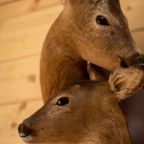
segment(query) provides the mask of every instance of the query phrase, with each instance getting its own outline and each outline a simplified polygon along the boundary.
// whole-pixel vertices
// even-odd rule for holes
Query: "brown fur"
[[[131,67],[126,69],[120,69],[112,74],[109,80],[109,84],[106,82],[84,81],[79,81],[67,88],[62,90],[56,97],[50,100],[39,110],[20,125],[19,130],[20,135],[24,134],[23,141],[31,143],[37,143],[60,144],[131,144],[131,142],[124,117],[119,106],[118,102],[124,99],[138,88],[141,84],[141,80],[144,80],[144,72],[140,69],[135,67]],[[57,101],[64,97],[69,98],[69,103],[63,106],[57,105]],[[138,75],[138,79],[134,79],[136,75]],[[128,74],[131,78],[127,77]],[[119,85],[119,87],[116,86]]]
[[[118,56],[122,58],[131,64],[134,63],[135,59],[134,56],[141,54],[140,50],[136,48],[135,44],[128,28],[126,19],[123,14],[120,7],[119,0],[67,0],[64,9],[51,28],[46,38],[43,49],[41,59],[41,83],[42,91],[44,102],[56,95],[63,88],[68,86],[77,80],[82,80],[89,79],[86,68],[87,66],[87,61],[97,66],[101,67],[110,71],[114,71],[118,66]],[[96,23],[96,15],[102,15],[106,17],[109,23],[109,26],[101,26]]]
[[[119,0],[66,0],[64,9],[51,28],[46,38],[43,49],[41,59],[41,85],[43,98],[44,102],[54,97],[64,88],[67,87],[77,80],[84,80],[89,79],[86,68],[88,61],[96,66],[95,72],[97,72],[97,78],[101,78],[99,74],[102,69],[100,68],[106,69],[110,71],[113,71],[120,66],[119,65],[117,60],[117,56],[122,58],[127,64],[131,65],[140,63],[144,63],[144,58],[140,58],[141,52],[137,47],[130,33],[128,26],[127,21],[122,12],[119,4]],[[143,105],[144,97],[143,99],[144,92],[141,92],[135,96],[128,99],[122,103],[122,107],[128,122],[129,129],[133,140],[134,144],[144,143],[143,131],[144,127],[143,123],[144,119],[144,103]],[[106,17],[110,25],[108,27],[98,25],[95,20],[97,15],[102,15]]]

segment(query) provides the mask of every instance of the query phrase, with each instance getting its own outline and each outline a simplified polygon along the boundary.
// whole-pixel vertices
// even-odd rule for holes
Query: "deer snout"
[[[126,67],[133,66],[144,65],[144,55],[140,54],[135,54],[127,58],[121,58],[120,56],[121,62],[121,66]]]
[[[132,56],[130,59],[128,64],[131,66],[134,65],[143,65],[144,63],[144,55],[137,54],[137,55]]]
[[[18,126],[18,131],[20,136],[24,141],[25,142],[30,143],[28,142],[32,141],[33,137],[32,136],[34,132],[34,131],[23,123]]]

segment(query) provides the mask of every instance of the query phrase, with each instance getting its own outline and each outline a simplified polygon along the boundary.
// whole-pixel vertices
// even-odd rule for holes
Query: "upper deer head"
[[[143,58],[141,56],[141,52],[136,45],[132,37],[128,27],[128,23],[126,17],[124,16],[120,6],[119,0],[67,0],[64,11],[61,16],[63,20],[64,24],[62,29],[64,29],[70,36],[71,40],[67,39],[67,42],[73,42],[73,49],[75,49],[83,59],[101,67],[105,68],[109,70],[114,70],[118,65],[117,57],[121,57],[124,60],[130,65],[134,63],[141,63]]]
[[[119,0],[66,0],[66,5],[65,3],[64,9],[60,15],[52,26],[46,38],[43,49],[41,59],[41,83],[43,96],[45,103],[48,98],[52,97],[63,88],[68,86],[74,81],[88,79],[87,71],[86,69],[87,65],[87,61],[95,65],[107,70],[112,71],[119,67],[119,63],[118,58],[122,59],[125,64],[129,66],[136,64],[144,63],[144,59],[141,53],[140,49],[138,49],[133,39],[129,30],[127,21],[121,10]]]

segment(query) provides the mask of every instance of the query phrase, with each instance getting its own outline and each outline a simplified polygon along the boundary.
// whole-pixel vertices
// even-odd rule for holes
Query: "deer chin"
[[[20,136],[25,143],[31,143],[33,140],[34,139],[33,136],[29,135],[25,135],[24,133],[20,133]]]

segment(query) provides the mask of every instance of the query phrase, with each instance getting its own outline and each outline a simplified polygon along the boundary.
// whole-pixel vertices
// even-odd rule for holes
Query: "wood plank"
[[[1,87],[0,93],[1,97],[0,101],[0,105],[2,104],[6,104],[19,102],[27,100],[40,99],[42,99],[41,95],[39,77],[39,56],[34,56],[36,57],[32,57],[25,59],[18,60],[6,63],[0,64],[0,89]]]
[[[57,5],[62,4],[61,1],[62,0],[12,0],[14,1],[10,0],[4,1],[6,0],[1,0],[0,11],[0,21],[5,20],[3,19],[8,19],[12,17],[18,16],[19,15],[23,15],[27,13],[28,13],[42,9],[51,7]],[[7,3],[10,2],[12,3]]]
[[[7,20],[2,23],[0,31],[0,61],[11,59],[18,57],[25,56],[37,53],[40,53],[45,36],[48,31],[48,30],[53,22],[61,11],[63,7],[60,5],[55,7],[41,11],[32,13],[27,15],[17,17],[10,20]]]
[[[128,19],[129,24],[130,28],[131,29],[135,29],[140,27],[144,27],[144,18],[143,20],[144,13],[144,9],[143,11],[144,7],[144,0],[130,0],[124,1],[126,0],[121,0],[122,10],[123,8],[124,13]]]
[[[5,106],[0,106],[1,111],[0,112],[0,124],[1,122],[0,129],[0,143],[3,144],[24,144],[24,143],[20,138],[18,134],[17,128],[18,124],[19,124],[26,118],[32,114],[38,109],[42,106],[42,101],[40,100],[38,101],[28,102],[24,102],[17,104]]]
[[[120,0],[121,5],[124,11],[125,10],[132,10],[139,7],[144,5],[143,0],[138,0],[140,1],[134,0],[130,0],[124,1],[126,0]]]
[[[135,40],[138,47],[143,50],[144,53],[144,31],[141,32],[137,33],[134,33],[133,35]]]
[[[16,1],[14,0],[1,0],[0,3],[0,5],[9,3],[10,2]]]

